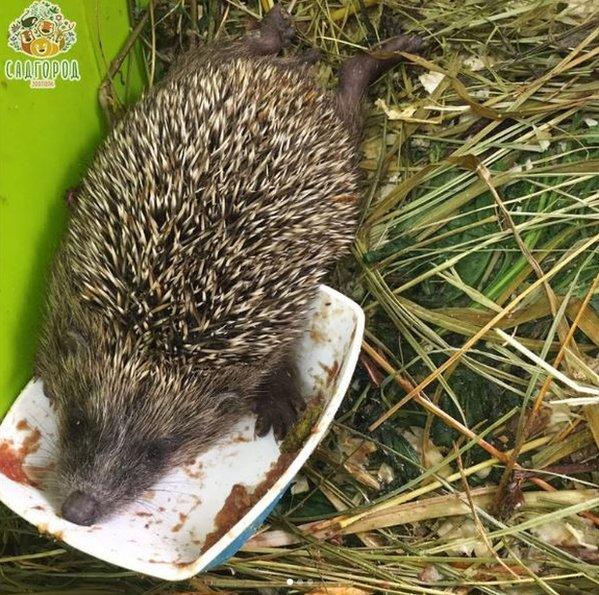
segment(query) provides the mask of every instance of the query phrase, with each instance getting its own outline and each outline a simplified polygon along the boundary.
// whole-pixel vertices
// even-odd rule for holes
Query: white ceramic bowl
[[[20,394],[0,426],[0,467],[16,480],[0,473],[0,500],[42,532],[47,533],[82,551],[121,567],[169,580],[185,579],[203,570],[217,566],[235,553],[263,522],[326,432],[348,388],[359,354],[364,325],[364,316],[361,307],[328,286],[321,286],[309,327],[302,340],[299,358],[304,393],[308,398],[319,393],[324,399],[324,409],[310,436],[277,480],[238,522],[210,547],[205,548],[205,539],[214,529],[215,519],[235,484],[243,484],[249,493],[262,482],[279,459],[280,451],[272,433],[262,438],[254,438],[254,418],[243,419],[231,435],[191,464],[176,469],[161,481],[138,503],[102,523],[88,527],[75,525],[56,515],[51,482],[56,431],[55,418],[39,382],[30,382]],[[10,471],[11,454],[16,455],[17,466]],[[20,462],[28,479],[21,475]]]

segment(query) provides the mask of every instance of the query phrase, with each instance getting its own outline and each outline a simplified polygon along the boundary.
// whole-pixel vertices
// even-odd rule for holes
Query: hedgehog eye
[[[73,438],[77,437],[82,434],[85,430],[85,419],[83,413],[79,410],[74,410],[70,415],[67,422],[67,432],[69,437]]]
[[[170,449],[170,443],[166,440],[157,440],[150,443],[146,446],[146,455],[147,459],[154,463],[160,462],[164,460],[168,454]]]

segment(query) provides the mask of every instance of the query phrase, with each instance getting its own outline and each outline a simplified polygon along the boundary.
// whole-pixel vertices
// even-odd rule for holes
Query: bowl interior
[[[254,419],[250,417],[244,419],[213,448],[188,464],[173,470],[135,503],[100,524],[84,527],[69,523],[55,514],[61,504],[53,476],[55,460],[56,424],[54,414],[40,382],[32,381],[22,392],[0,426],[0,473],[7,475],[0,482],[0,500],[40,530],[54,536],[87,553],[120,566],[160,577],[173,579],[193,575],[214,560],[267,510],[304,462],[326,431],[347,388],[356,362],[362,332],[363,316],[358,306],[334,290],[322,286],[313,308],[309,326],[303,336],[298,356],[303,392],[307,399],[319,395],[326,405],[309,440],[286,464],[287,470],[242,519],[220,538],[215,538],[215,519],[237,483],[249,494],[264,481],[279,459],[279,447],[271,433],[261,439],[254,436]]]

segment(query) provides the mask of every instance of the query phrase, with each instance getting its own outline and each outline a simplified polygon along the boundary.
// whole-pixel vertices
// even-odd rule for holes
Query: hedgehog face
[[[38,352],[38,373],[44,382],[44,391],[53,403],[58,423],[56,482],[63,517],[76,524],[91,525],[124,508],[127,504],[140,500],[145,492],[172,468],[190,460],[209,447],[247,411],[239,397],[240,381],[248,377],[240,372],[227,374],[220,369],[196,374],[183,362],[148,360],[143,351],[130,345],[108,345],[99,337],[106,332],[99,329],[98,336],[88,330],[58,331],[49,324]]]
[[[158,378],[137,383],[125,377],[120,374],[108,373],[108,379],[98,383],[86,382],[87,390],[56,400],[59,425],[57,480],[62,501],[61,513],[64,518],[77,524],[90,525],[118,511],[128,504],[142,499],[144,492],[150,488],[170,469],[189,460],[213,444],[222,431],[222,427],[237,419],[240,410],[236,395],[211,386],[203,379],[196,382],[177,386],[177,381],[164,383]]]
[[[139,499],[189,448],[189,437],[171,433],[160,423],[151,426],[145,417],[142,407],[137,407],[137,411],[129,411],[126,418],[121,417],[123,412],[117,408],[101,412],[79,403],[62,409],[60,417],[60,437],[57,476],[62,501],[61,514],[66,519],[79,525],[90,525],[108,516],[126,505]]]

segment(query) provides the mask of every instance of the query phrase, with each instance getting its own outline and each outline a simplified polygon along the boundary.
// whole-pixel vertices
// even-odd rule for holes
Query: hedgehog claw
[[[305,405],[303,399],[298,395],[283,394],[283,391],[274,390],[272,386],[270,395],[264,395],[254,403],[254,410],[257,415],[255,427],[255,434],[259,437],[265,436],[272,427],[274,435],[277,440],[283,440],[289,431],[292,429]]]

